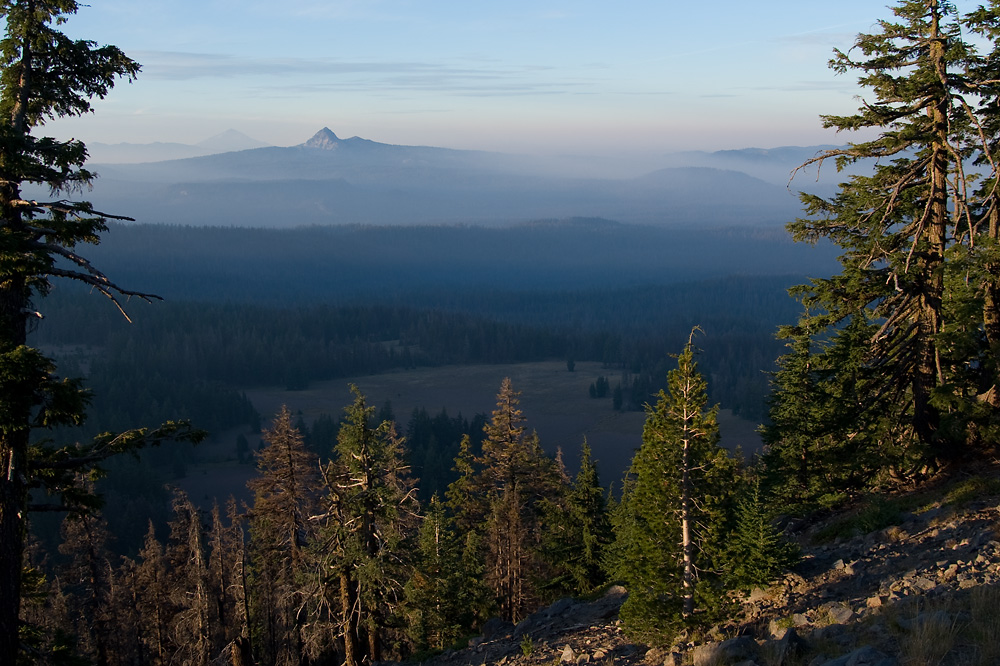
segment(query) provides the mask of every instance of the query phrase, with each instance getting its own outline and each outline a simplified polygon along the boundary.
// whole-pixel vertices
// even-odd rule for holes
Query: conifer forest
[[[783,231],[628,229],[590,218],[496,229],[421,227],[268,230],[147,225],[80,199],[95,180],[84,143],[46,137],[46,122],[91,113],[95,103],[141,75],[141,66],[118,48],[69,37],[63,28],[83,6],[73,0],[2,0],[5,31],[0,42],[0,665],[191,666],[356,666],[426,658],[464,643],[494,617],[514,624],[560,598],[596,595],[613,583],[629,591],[619,616],[627,633],[647,645],[669,644],[678,633],[725,617],[735,592],[765,585],[796,565],[797,551],[780,530],[789,518],[819,515],[875,489],[904,487],[998,455],[1000,424],[1000,0],[961,13],[946,0],[896,0],[889,19],[832,54],[831,69],[859,80],[866,93],[853,114],[822,116],[820,123],[858,141],[823,149],[800,168],[845,170],[836,192],[801,195],[802,214]],[[516,383],[504,378],[489,412],[427,411],[398,415],[351,385],[352,400],[309,422],[291,408],[259,414],[246,389],[275,385],[293,394],[319,382],[419,368],[553,361],[571,371],[582,362],[602,364],[585,398],[610,414],[643,413],[630,464],[618,478],[604,478],[586,438],[570,456],[538,436]],[[720,266],[759,243],[782,257],[801,250],[815,245],[824,269],[738,276],[677,264],[667,285],[627,261],[663,243],[695,243]],[[203,442],[228,432],[249,481],[243,495],[203,502],[179,489]],[[720,408],[760,426],[762,449],[737,453],[721,444]],[[405,259],[383,252],[390,237],[425,254]],[[321,272],[336,247],[346,247],[337,278]],[[613,254],[616,269],[586,264],[595,248]],[[516,271],[488,250],[510,247]],[[241,263],[253,265],[246,279],[225,277]],[[357,277],[368,257],[378,266],[368,278]],[[556,247],[552,265],[539,258],[544,247]]]

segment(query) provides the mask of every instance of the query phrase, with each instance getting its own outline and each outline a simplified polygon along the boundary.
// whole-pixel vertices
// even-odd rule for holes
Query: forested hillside
[[[939,0],[900,0],[893,15],[833,57],[834,70],[857,73],[870,95],[853,115],[823,117],[829,128],[869,131],[868,140],[823,152],[806,163],[866,168],[828,197],[803,194],[804,216],[788,226],[793,238],[819,247],[792,245],[767,228],[708,229],[704,197],[677,228],[650,228],[579,217],[503,226],[344,227],[283,230],[132,225],[83,201],[30,199],[45,188],[66,195],[93,181],[83,143],[36,136],[48,118],[86,114],[118,79],[133,80],[140,67],[118,49],[70,39],[58,30],[77,3],[0,2],[7,25],[0,56],[0,664],[312,666],[420,659],[523,620],[543,605],[620,582],[628,592],[619,617],[630,639],[661,648],[691,642],[728,615],[740,593],[768,586],[797,562],[790,527],[860,501],[859,523],[880,525],[894,505],[863,498],[950,477],[977,460],[995,461],[1000,430],[1000,113],[1000,1],[966,14]],[[571,374],[582,362],[601,368],[585,400],[645,417],[630,465],[609,493],[585,438],[571,461],[532,430],[515,382],[502,379],[489,415],[414,410],[407,421],[352,386],[350,403],[309,423],[287,407],[261,415],[246,394],[262,386],[291,395],[319,382],[416,367],[554,361]],[[370,184],[402,168],[430,210],[463,203],[443,195],[479,182],[465,156],[425,149],[424,158],[458,160],[450,169],[386,165],[407,152],[358,141],[342,148],[366,156],[353,173]],[[173,486],[228,427],[240,470],[254,469],[243,501],[192,497]],[[694,181],[662,172],[611,188],[649,214]],[[720,407],[762,422],[766,448],[748,459],[720,445]],[[276,184],[204,182],[189,190],[217,217],[235,193],[268,202]],[[754,217],[741,178],[717,196],[720,215]],[[578,182],[569,190],[587,205],[608,187]],[[359,186],[345,181],[302,203],[308,207]],[[284,157],[340,142],[331,134]],[[981,572],[998,550],[990,546],[975,557]],[[547,201],[540,181],[536,195],[504,206]],[[900,601],[888,587],[885,613]],[[873,532],[901,543],[910,535]],[[973,549],[953,539],[941,547]]]

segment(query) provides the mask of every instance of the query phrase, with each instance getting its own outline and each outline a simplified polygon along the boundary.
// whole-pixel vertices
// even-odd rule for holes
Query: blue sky
[[[117,45],[144,66],[136,83],[119,85],[88,117],[51,123],[50,134],[106,143],[168,141],[194,143],[231,128],[275,145],[298,144],[325,125],[344,138],[356,135],[382,142],[546,154],[662,153],[679,150],[808,145],[846,140],[820,128],[819,113],[848,113],[857,107],[855,78],[835,75],[826,65],[835,46],[848,48],[858,32],[871,30],[876,20],[892,16],[883,3],[858,0],[820,2],[798,0],[677,2],[673,1],[509,0],[293,0],[287,3],[252,0],[93,0],[63,27],[71,36]]]

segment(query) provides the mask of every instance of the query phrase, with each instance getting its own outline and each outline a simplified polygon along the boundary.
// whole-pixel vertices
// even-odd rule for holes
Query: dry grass
[[[960,628],[956,616],[944,609],[931,612],[925,612],[912,619],[910,629],[900,641],[900,661],[905,666],[939,666],[956,646]]]
[[[969,622],[965,629],[964,633],[968,643],[974,648],[977,666],[992,666],[1000,663],[1000,587],[994,586],[982,586],[973,589],[970,595],[969,608]]]

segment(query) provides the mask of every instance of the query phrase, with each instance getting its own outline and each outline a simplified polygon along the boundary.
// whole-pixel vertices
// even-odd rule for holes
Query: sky
[[[232,128],[271,145],[300,144],[325,125],[342,138],[357,136],[385,143],[552,155],[600,155],[843,143],[851,138],[822,129],[819,114],[848,114],[858,107],[856,76],[835,74],[827,65],[834,47],[849,48],[858,32],[871,31],[878,19],[892,17],[884,3],[858,0],[815,2],[811,0],[709,0],[681,2],[674,0],[502,0],[292,0],[283,3],[254,0],[92,0],[62,27],[70,36],[118,46],[144,68],[135,83],[121,83],[84,118],[54,121],[46,129],[53,136],[105,143],[196,142]]]

